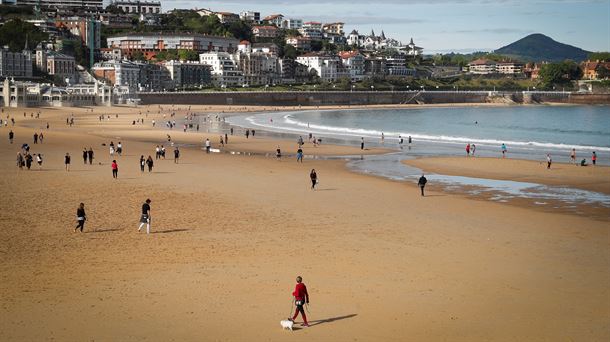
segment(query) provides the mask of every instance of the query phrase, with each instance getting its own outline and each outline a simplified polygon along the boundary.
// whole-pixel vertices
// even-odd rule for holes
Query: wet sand
[[[80,109],[43,109],[41,120],[17,118],[15,145],[7,143],[8,128],[0,128],[0,294],[0,339],[10,341],[37,340],[190,340],[228,340],[363,341],[442,340],[465,341],[490,340],[608,340],[610,319],[610,262],[607,221],[480,201],[435,191],[422,198],[414,185],[351,173],[340,160],[308,160],[299,165],[291,158],[278,161],[271,157],[202,152],[199,146],[183,148],[179,165],[173,163],[171,146],[166,160],[156,161],[153,173],[139,173],[138,156],[153,154],[156,144],[166,143],[166,131],[151,131],[151,113],[143,125],[131,126],[140,108],[96,108],[91,115]],[[302,275],[312,297],[308,315],[313,326],[292,332],[282,331],[278,321],[289,316],[295,275]],[[21,142],[32,143],[33,128],[51,122],[43,145],[32,145],[32,150],[46,156],[42,171],[18,171],[14,161]],[[287,151],[294,150],[296,143],[257,137],[254,141],[230,140],[227,149],[248,149],[257,154],[274,153],[277,144]],[[121,139],[126,153],[118,159],[119,180],[112,179],[107,145],[113,136]],[[140,206],[147,197],[152,199],[153,235],[137,233]],[[358,147],[305,146],[305,153],[346,154],[359,152]],[[73,233],[77,203],[85,202],[88,217],[85,233]],[[170,133],[176,144],[202,143],[207,133]],[[95,149],[95,165],[84,165],[80,156],[83,146]],[[319,190],[311,191],[308,174],[315,167],[320,179]],[[96,123],[98,113],[121,113],[119,119]],[[63,156],[67,151],[73,155],[71,172],[64,171]],[[74,111],[77,125],[67,128],[64,118]]]

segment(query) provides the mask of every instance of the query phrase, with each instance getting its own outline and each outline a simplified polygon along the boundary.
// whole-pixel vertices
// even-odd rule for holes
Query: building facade
[[[0,51],[0,77],[16,77],[31,78],[33,74],[32,65],[33,65],[32,54],[30,51],[26,50],[19,52],[12,52],[5,48],[1,48]]]
[[[237,55],[224,52],[210,52],[206,53],[200,54],[200,63],[211,66],[212,82],[215,86],[237,86],[241,87],[244,83],[243,73],[239,69],[239,63],[237,59]]]
[[[123,55],[131,58],[135,52],[142,52],[147,59],[152,59],[158,52],[173,49],[177,49],[192,50],[198,52],[224,52],[233,53],[237,48],[239,40],[233,38],[229,38],[217,36],[210,36],[199,34],[130,34],[111,37],[107,38],[108,48],[117,48],[121,50]]]
[[[92,10],[101,10],[104,8],[103,4],[103,0],[16,0],[16,5],[33,6],[39,6],[43,8],[61,9],[78,8],[82,8]]]
[[[64,18],[56,19],[56,27],[59,29],[65,29],[74,35],[79,37],[82,43],[89,48],[98,49],[101,47],[101,22],[97,20],[92,20],[80,17],[68,17]],[[93,46],[90,47],[92,38]]]
[[[322,81],[331,82],[335,82],[342,77],[347,77],[349,76],[342,64],[341,59],[337,56],[332,56],[312,54],[308,54],[297,57],[296,61],[301,64],[305,65],[310,73],[314,72]]]
[[[261,22],[261,19],[260,12],[250,11],[242,11],[239,16],[241,20],[252,23],[256,24]]]
[[[268,26],[256,26],[252,27],[252,31],[253,35],[257,38],[273,38],[277,37],[278,32],[278,28],[274,26],[266,25]]]
[[[115,0],[111,1],[111,5],[113,5],[117,7],[127,14],[161,14],[161,1],[151,1],[129,0]]]
[[[204,86],[208,86],[212,84],[211,67],[212,66],[195,62],[169,61],[164,63],[164,67],[167,69],[175,87],[182,88],[194,88]]]

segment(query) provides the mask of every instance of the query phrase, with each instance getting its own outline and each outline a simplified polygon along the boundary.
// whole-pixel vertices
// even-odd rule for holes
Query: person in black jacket
[[[421,191],[421,196],[424,196],[424,189],[427,182],[427,180],[423,173],[422,176],[419,178],[418,185],[420,187]]]
[[[315,170],[316,169],[312,169],[310,173],[310,178],[312,183],[311,188],[313,190],[315,190],[315,186],[317,183],[317,174]]]
[[[80,231],[83,232],[84,226],[84,224],[86,220],[86,215],[84,207],[84,203],[80,203],[79,207],[77,209],[77,225],[74,231],[77,231],[80,227]]]

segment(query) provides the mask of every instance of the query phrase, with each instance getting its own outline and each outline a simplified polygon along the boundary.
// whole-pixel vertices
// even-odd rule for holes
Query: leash
[[[291,306],[290,311],[289,318],[292,318],[293,310],[295,305],[294,304],[294,296],[291,301]]]

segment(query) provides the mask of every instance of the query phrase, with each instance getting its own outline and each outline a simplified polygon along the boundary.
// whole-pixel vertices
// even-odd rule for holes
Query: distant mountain
[[[512,57],[524,61],[547,61],[558,62],[568,59],[576,61],[581,61],[586,60],[590,52],[567,44],[560,43],[545,35],[537,33],[529,35],[513,43],[496,50],[495,53]]]

